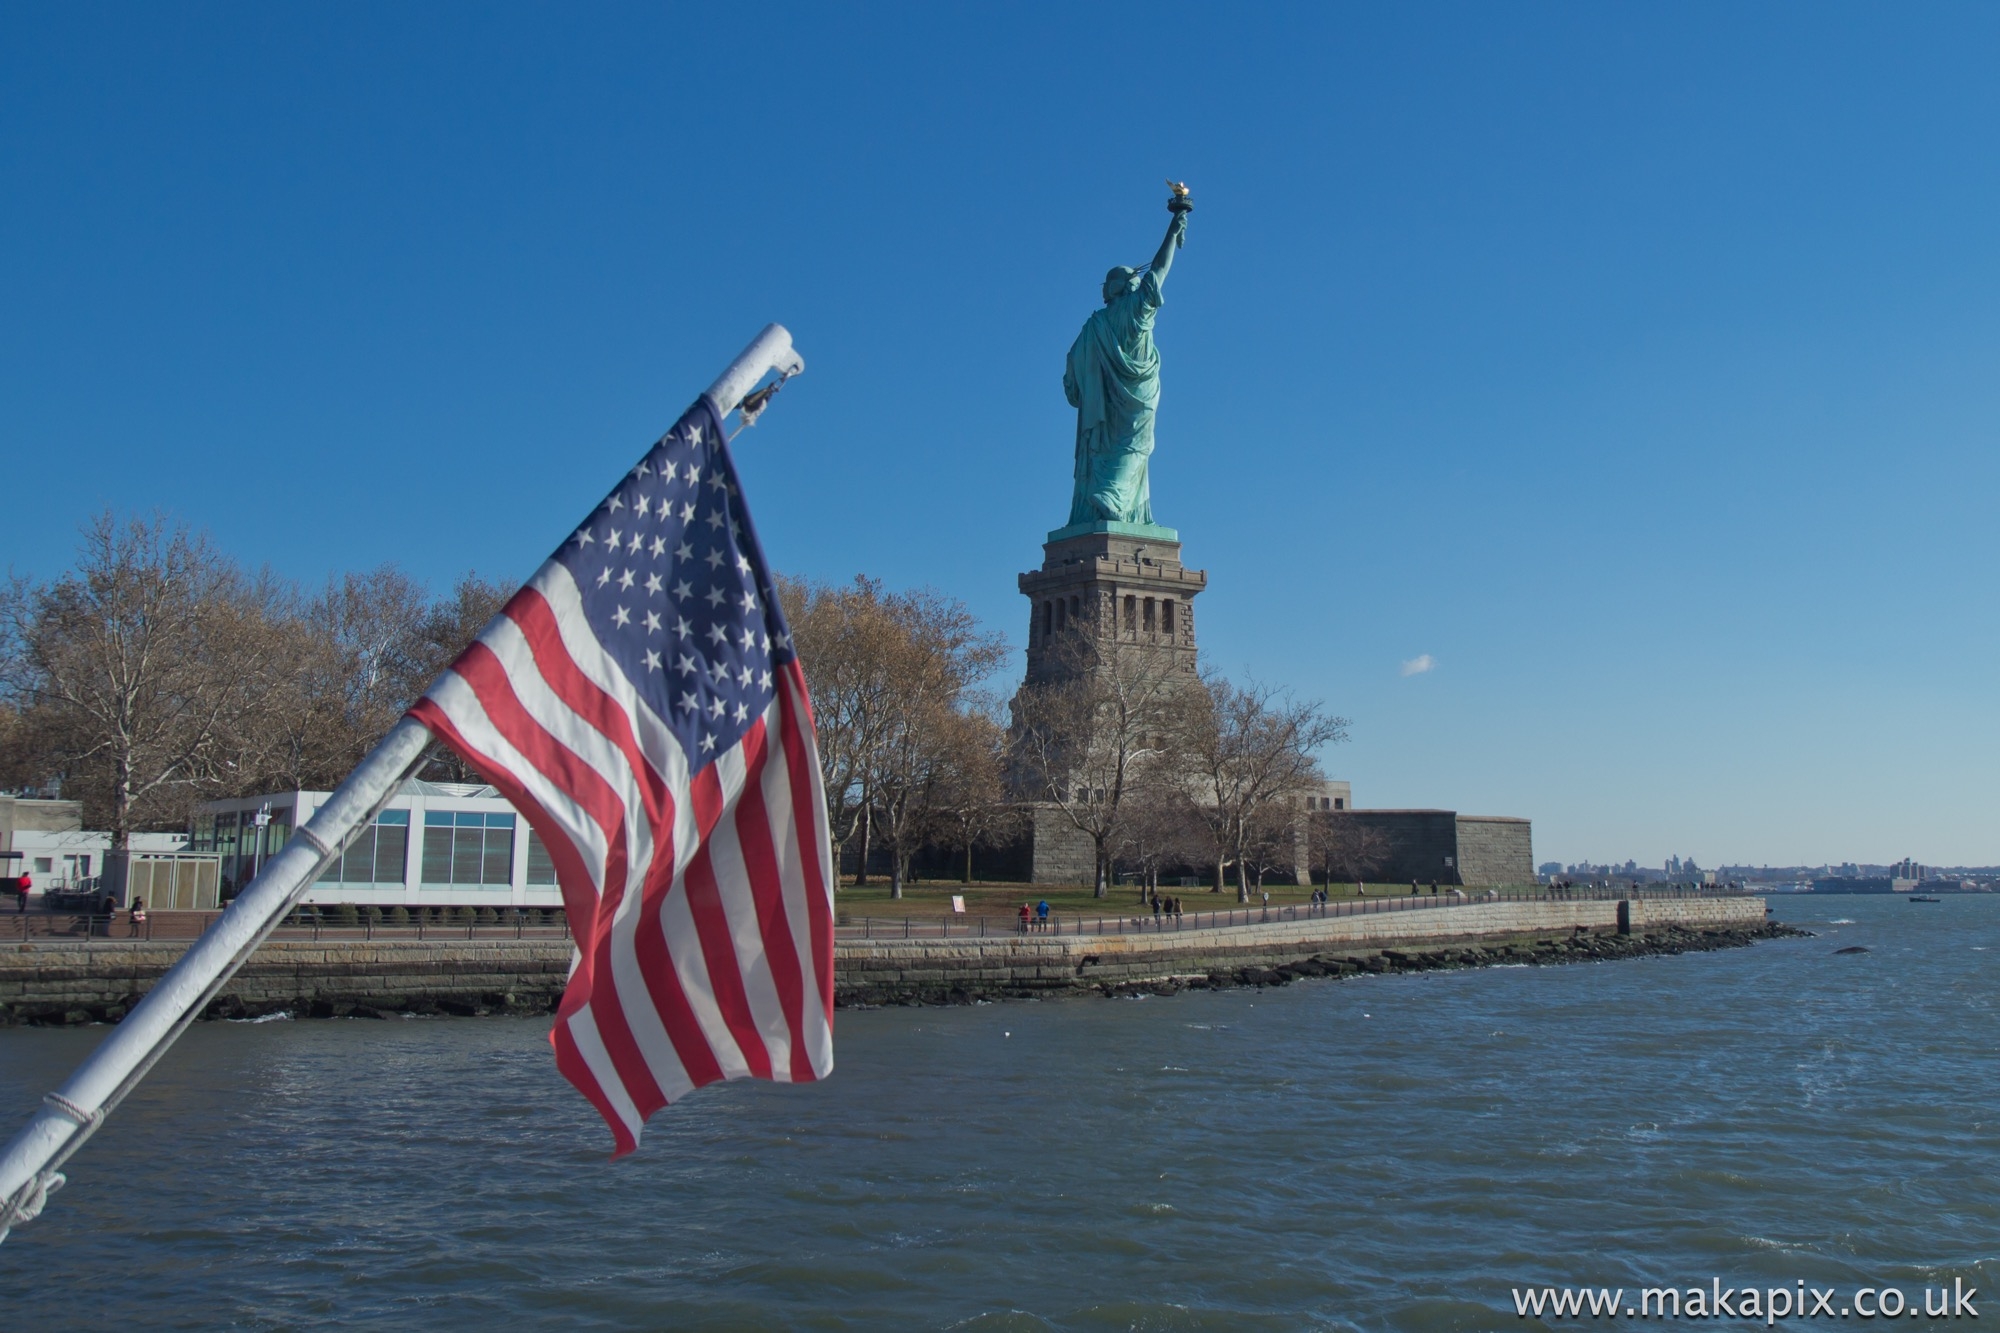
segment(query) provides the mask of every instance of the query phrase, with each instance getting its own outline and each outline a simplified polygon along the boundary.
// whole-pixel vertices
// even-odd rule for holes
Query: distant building
[[[96,890],[112,845],[112,835],[107,831],[78,830],[61,832],[17,831],[13,849],[22,853],[22,867],[32,874],[36,890],[45,892]],[[188,845],[186,834],[135,832],[129,838],[130,852],[163,854],[184,851]]]
[[[80,801],[0,797],[0,850],[20,853],[19,868],[29,874],[38,893],[96,891],[112,842],[111,832],[84,830]],[[186,848],[187,838],[182,833],[131,833],[130,848],[134,853],[174,853]]]
[[[80,801],[6,796],[0,796],[0,851],[16,850],[15,838],[17,833],[68,832],[82,830],[82,807]]]
[[[1896,889],[1897,881],[1887,877],[1868,877],[1856,875],[1834,875],[1815,878],[1812,882],[1812,892],[1819,894],[1887,894],[1899,891],[1908,892],[1908,887],[1901,890]]]
[[[1345,811],[1352,808],[1351,784],[1342,780],[1326,780],[1321,783],[1318,791],[1305,797],[1305,808],[1309,813]]]
[[[481,784],[453,784],[406,780],[375,821],[360,833],[311,885],[304,902],[389,906],[561,907],[553,863],[540,839],[495,788]],[[189,842],[192,850],[221,855],[224,898],[240,891],[297,826],[328,800],[329,792],[295,790],[207,803],[197,809]]]

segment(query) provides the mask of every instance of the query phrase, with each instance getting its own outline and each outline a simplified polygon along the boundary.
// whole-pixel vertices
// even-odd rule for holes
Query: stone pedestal
[[[1105,649],[1126,644],[1164,654],[1173,669],[1195,679],[1197,653],[1192,601],[1206,586],[1206,571],[1186,569],[1180,561],[1181,547],[1176,530],[1148,525],[1098,523],[1077,525],[1049,532],[1041,569],[1019,575],[1018,588],[1031,602],[1026,681],[1036,685],[1060,676],[1075,656],[1061,651],[1067,636],[1083,634]]]

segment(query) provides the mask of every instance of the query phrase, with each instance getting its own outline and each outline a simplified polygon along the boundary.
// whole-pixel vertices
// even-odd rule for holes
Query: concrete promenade
[[[1765,926],[1765,901],[1754,896],[1575,899],[1541,897],[1465,902],[1404,909],[1302,914],[1297,919],[1244,921],[1176,929],[882,939],[844,928],[836,944],[836,996],[841,1003],[943,1002],[1114,990],[1203,979],[1276,980],[1275,969],[1311,964],[1301,975],[1393,970],[1434,954],[1458,965],[1505,960],[1514,952],[1546,962],[1572,956],[1612,956],[1749,942]],[[383,1016],[399,1012],[543,1012],[551,1008],[567,977],[572,945],[562,937],[531,938],[506,930],[475,938],[273,938],[243,967],[210,1012],[225,1017],[285,1011],[302,1016]],[[0,935],[0,1023],[116,1021],[180,955],[186,941],[40,937],[9,944]],[[1619,943],[1575,954],[1573,945],[1600,939]]]

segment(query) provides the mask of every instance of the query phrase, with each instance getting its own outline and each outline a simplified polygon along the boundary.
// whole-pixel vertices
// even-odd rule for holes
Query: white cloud
[[[1430,654],[1426,653],[1402,662],[1400,666],[1400,676],[1407,677],[1429,672],[1435,669],[1437,664],[1435,660]]]

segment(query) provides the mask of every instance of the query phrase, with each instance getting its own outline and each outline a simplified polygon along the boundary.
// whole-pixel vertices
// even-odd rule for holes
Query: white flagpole
[[[357,832],[369,825],[419,762],[433,735],[420,723],[406,717],[397,724],[229,906],[65,1082],[61,1089],[44,1097],[41,1109],[0,1155],[0,1242],[12,1227],[39,1217],[48,1195],[65,1182],[58,1169],[86,1141],[302,897],[319,873]],[[804,368],[785,328],[770,323],[705,392],[721,417],[737,407],[767,372],[789,377]]]

